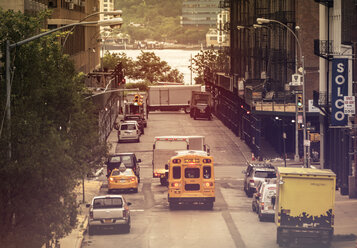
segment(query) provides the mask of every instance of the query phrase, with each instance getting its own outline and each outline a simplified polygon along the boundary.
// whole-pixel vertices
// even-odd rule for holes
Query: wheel
[[[94,228],[90,226],[88,226],[88,233],[90,236],[94,235]]]
[[[136,188],[132,191],[135,193],[138,193],[138,188]]]
[[[110,189],[108,189],[108,194],[111,194],[112,192],[112,190]]]
[[[206,203],[205,206],[207,210],[212,210],[213,208],[213,202],[208,202],[210,203]]]
[[[140,183],[140,177],[138,175],[138,183]]]
[[[160,183],[162,186],[166,186],[167,185],[167,181],[166,178],[160,178]]]
[[[177,209],[178,204],[171,202],[169,202],[169,208],[172,210]]]
[[[140,138],[139,137],[136,141],[136,143],[139,143],[140,142]]]
[[[256,209],[254,204],[252,202],[252,211],[255,212],[256,212]]]
[[[261,223],[264,219],[263,216],[262,216],[260,211],[259,210],[258,215],[259,220]]]
[[[190,107],[188,106],[184,108],[184,112],[187,114],[190,113]]]

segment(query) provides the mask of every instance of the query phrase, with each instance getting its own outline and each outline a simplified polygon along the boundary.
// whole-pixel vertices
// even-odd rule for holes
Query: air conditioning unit
[[[81,1],[80,4],[80,6],[85,7],[85,1]]]
[[[72,0],[65,0],[66,3],[68,3],[72,2]]]
[[[70,2],[69,5],[69,9],[72,10],[74,9],[74,3]]]

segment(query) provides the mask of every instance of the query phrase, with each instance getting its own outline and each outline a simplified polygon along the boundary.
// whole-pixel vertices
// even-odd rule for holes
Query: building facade
[[[304,160],[304,166],[310,166],[313,161],[320,161],[321,167],[331,169],[337,174],[337,186],[343,195],[357,190],[348,188],[353,184],[356,189],[356,126],[353,116],[347,117],[346,126],[332,126],[333,95],[333,73],[334,59],[345,59],[346,83],[346,95],[351,96],[355,90],[351,83],[355,82],[356,34],[357,14],[355,1],[333,0],[223,0],[219,2],[221,8],[230,12],[230,69],[229,73],[219,73],[214,80],[205,82],[215,97],[215,107],[217,117],[252,148],[256,157],[268,157],[275,152],[283,158],[289,157],[297,161]],[[300,99],[305,94],[305,100],[302,104],[307,112],[304,120],[303,107],[299,107]],[[341,115],[341,99],[338,99],[338,109]],[[256,18],[265,18],[264,22],[258,23]],[[339,66],[337,72],[344,71]],[[337,75],[339,81],[343,75]],[[293,85],[298,77],[297,85]],[[345,78],[337,83],[345,82]],[[266,149],[275,148],[271,152]],[[303,78],[304,90],[301,84]]]
[[[15,11],[21,11],[22,13],[33,14],[48,9],[52,10],[53,14],[47,23],[47,28],[50,29],[56,28],[61,26],[81,21],[82,19],[91,14],[99,11],[99,0],[32,0],[15,0],[13,1],[1,1],[0,6],[4,9],[11,9]],[[77,26],[67,38],[62,40],[64,53],[69,54],[74,61],[76,69],[83,72],[88,73],[94,70],[100,63],[100,45],[98,41],[99,28],[94,26]],[[99,16],[95,16],[93,17],[86,20],[98,20]]]
[[[217,20],[217,15],[220,11],[219,4],[220,0],[184,0],[182,4],[182,10],[181,25],[186,26],[208,26],[212,27],[216,26]]]

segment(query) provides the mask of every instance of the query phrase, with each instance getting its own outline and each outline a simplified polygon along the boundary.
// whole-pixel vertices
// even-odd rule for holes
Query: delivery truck
[[[192,94],[190,104],[190,117],[192,117],[196,120],[198,118],[206,118],[210,120],[211,120],[212,117],[211,112],[212,114],[211,103],[211,95],[209,92],[193,91]]]
[[[176,155],[177,151],[188,150],[192,150],[203,151],[207,152],[208,157],[210,154],[210,150],[209,146],[205,142],[205,136],[159,136],[154,138],[152,168],[153,166],[153,178],[160,178],[161,185],[167,185],[167,177],[166,172],[165,165],[171,157]]]
[[[156,86],[149,86],[148,93],[148,110],[150,111],[159,110],[163,111],[172,110],[172,111],[185,110],[186,113],[189,113],[190,105],[189,103],[191,99],[192,91],[201,91],[201,85],[160,85]]]
[[[335,192],[336,176],[331,170],[323,169],[301,168],[279,167],[277,177],[277,191],[276,198],[272,198],[275,208],[275,222],[277,226],[277,242],[280,247],[285,246],[291,243],[322,243],[325,248],[329,246],[333,236],[334,212]]]

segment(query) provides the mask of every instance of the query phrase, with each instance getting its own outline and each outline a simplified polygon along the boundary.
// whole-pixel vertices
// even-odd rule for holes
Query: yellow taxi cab
[[[110,193],[115,190],[133,190],[136,194],[138,191],[138,179],[133,170],[128,168],[124,169],[113,169],[108,179],[108,193]]]

